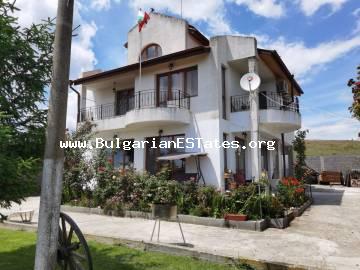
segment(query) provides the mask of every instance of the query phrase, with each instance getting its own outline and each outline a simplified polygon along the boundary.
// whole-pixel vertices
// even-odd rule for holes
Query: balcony
[[[177,90],[167,91],[146,90],[133,93],[135,94],[128,95],[118,98],[115,103],[105,104],[93,107],[89,107],[81,110],[80,115],[80,121],[82,122],[87,120],[96,122],[98,130],[107,130],[150,125],[159,124],[188,124],[190,121],[190,97],[181,91]]]
[[[282,96],[275,92],[259,92],[260,128],[271,132],[284,133],[293,131],[301,127],[301,118],[299,110],[299,104],[296,98],[296,102],[292,101],[291,97],[287,96]],[[238,124],[234,131],[245,131],[250,130],[250,109],[249,94],[245,95],[231,96],[231,115],[230,120],[237,124],[241,122],[241,126]]]

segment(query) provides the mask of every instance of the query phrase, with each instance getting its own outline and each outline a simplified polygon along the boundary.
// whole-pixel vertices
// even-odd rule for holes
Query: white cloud
[[[72,45],[71,62],[71,71],[70,75],[71,79],[77,78],[81,72],[92,70],[97,61],[95,55],[94,51],[92,49],[93,46],[92,41],[97,31],[97,26],[93,21],[89,23],[83,22],[77,32],[78,36],[74,38]]]
[[[340,119],[342,118],[334,118],[334,116],[327,115],[322,112],[321,116],[316,116],[316,114],[311,115],[308,119],[304,118],[303,121],[304,123],[302,129],[309,129],[309,135],[306,137],[309,139],[331,139],[335,140],[340,139],[353,139],[357,138],[357,135],[360,130],[360,125],[358,120],[347,118]]]
[[[245,5],[249,10],[258,15],[261,16],[269,18],[279,18],[285,15],[285,9],[283,5],[277,0],[231,0],[233,1],[238,5]]]
[[[289,42],[282,38],[274,40],[269,39],[264,42],[260,42],[260,46],[271,49],[276,49],[282,58],[292,73],[293,73],[300,79],[304,79],[304,77],[321,68],[325,65],[335,60],[354,49],[360,47],[360,36],[356,36],[351,38],[342,40],[335,40],[321,43],[311,47],[305,45],[303,41],[297,42]]]
[[[352,14],[355,18],[356,22],[356,25],[353,31],[351,32],[354,34],[360,33],[360,8],[358,8],[352,12]]]
[[[211,34],[219,34],[230,33],[231,31],[228,21],[225,18],[225,8],[224,1],[222,0],[195,1],[191,0],[183,0],[183,18],[187,19],[192,22],[204,22],[208,24]],[[135,0],[133,1],[129,1],[129,6],[136,12],[140,8],[146,9],[153,8],[159,12],[170,12],[177,15],[181,15],[181,2],[172,0]]]
[[[90,6],[92,8],[98,11],[105,10],[109,10],[111,6],[111,0],[92,0]]]
[[[96,34],[97,28],[96,24],[93,22],[86,22],[81,16],[79,12],[82,8],[81,2],[75,2],[74,19],[74,27],[81,24],[81,27],[76,30],[77,36],[73,38],[71,56],[70,75],[70,79],[78,78],[83,71],[95,69],[93,68],[96,63],[96,59],[93,47],[92,40]],[[34,23],[38,23],[43,19],[56,17],[57,7],[57,1],[51,0],[37,1],[39,0],[17,0],[16,5],[21,11],[17,11],[15,15],[18,16],[20,25],[26,27]],[[68,105],[67,126],[73,129],[75,128],[76,120],[76,116],[77,100],[74,104],[74,99],[73,94],[69,94]]]
[[[336,12],[337,11],[341,8],[343,4],[344,4],[349,0],[299,0],[299,4],[302,11],[303,11],[306,16],[310,16],[314,14],[323,6],[330,6],[332,13]]]

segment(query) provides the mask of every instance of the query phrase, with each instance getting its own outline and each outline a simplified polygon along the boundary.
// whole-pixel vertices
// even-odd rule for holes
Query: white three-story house
[[[205,183],[224,189],[225,185],[224,172],[231,171],[237,181],[250,180],[259,175],[259,171],[265,171],[274,182],[284,176],[292,174],[292,150],[291,143],[295,131],[301,127],[301,119],[297,97],[304,93],[275,50],[258,49],[256,38],[227,35],[207,38],[185,20],[152,12],[151,18],[140,34],[136,26],[128,32],[127,47],[127,65],[107,71],[86,71],[81,78],[72,81],[73,85],[81,85],[81,106],[78,121],[90,120],[96,123],[97,136],[111,140],[115,138],[138,141],[168,141],[180,138],[201,138],[205,141],[238,141],[241,146],[248,146],[251,139],[251,130],[249,92],[242,90],[239,83],[241,77],[248,72],[256,72],[262,80],[258,90],[259,96],[259,141],[276,141],[275,150],[268,150],[264,146],[258,151],[260,166],[253,166],[251,157],[253,149],[207,147],[196,144],[190,149],[166,149],[149,147],[114,151],[114,166],[121,168],[132,166],[139,171],[157,172],[165,162],[171,165],[174,179],[185,180],[201,170]],[[140,51],[142,63],[140,71]]]

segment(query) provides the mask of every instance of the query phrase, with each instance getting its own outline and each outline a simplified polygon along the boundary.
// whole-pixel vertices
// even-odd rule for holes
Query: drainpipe
[[[69,86],[77,95],[78,102],[77,103],[77,123],[81,122],[80,121],[80,94],[76,89],[72,87],[73,83],[73,82],[71,79],[69,82]]]
[[[285,153],[285,146],[284,133],[281,133],[282,147],[282,151],[283,167],[283,176],[286,177],[286,167],[285,160],[286,162]]]

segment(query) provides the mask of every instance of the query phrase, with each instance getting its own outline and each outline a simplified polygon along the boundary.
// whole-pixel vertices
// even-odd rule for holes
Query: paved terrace
[[[270,262],[280,262],[292,265],[297,265],[309,269],[346,269],[353,270],[360,269],[360,189],[337,186],[315,186],[314,191],[314,203],[302,216],[295,219],[289,228],[283,230],[275,229],[268,229],[262,232],[255,232],[242,230],[212,227],[188,224],[182,224],[186,240],[194,247],[182,247],[172,244],[181,242],[181,235],[177,223],[173,222],[161,222],[160,243],[167,247],[172,246],[186,251],[193,250],[210,254],[228,257],[249,259]],[[115,239],[139,242],[149,242],[154,221],[141,219],[122,218],[76,213],[68,213],[77,223],[84,234],[101,239]],[[21,207],[22,209],[33,208],[37,210],[34,221],[36,221],[39,204],[39,197],[30,197]],[[20,209],[16,204],[13,209]],[[154,238],[156,242],[156,231]]]

